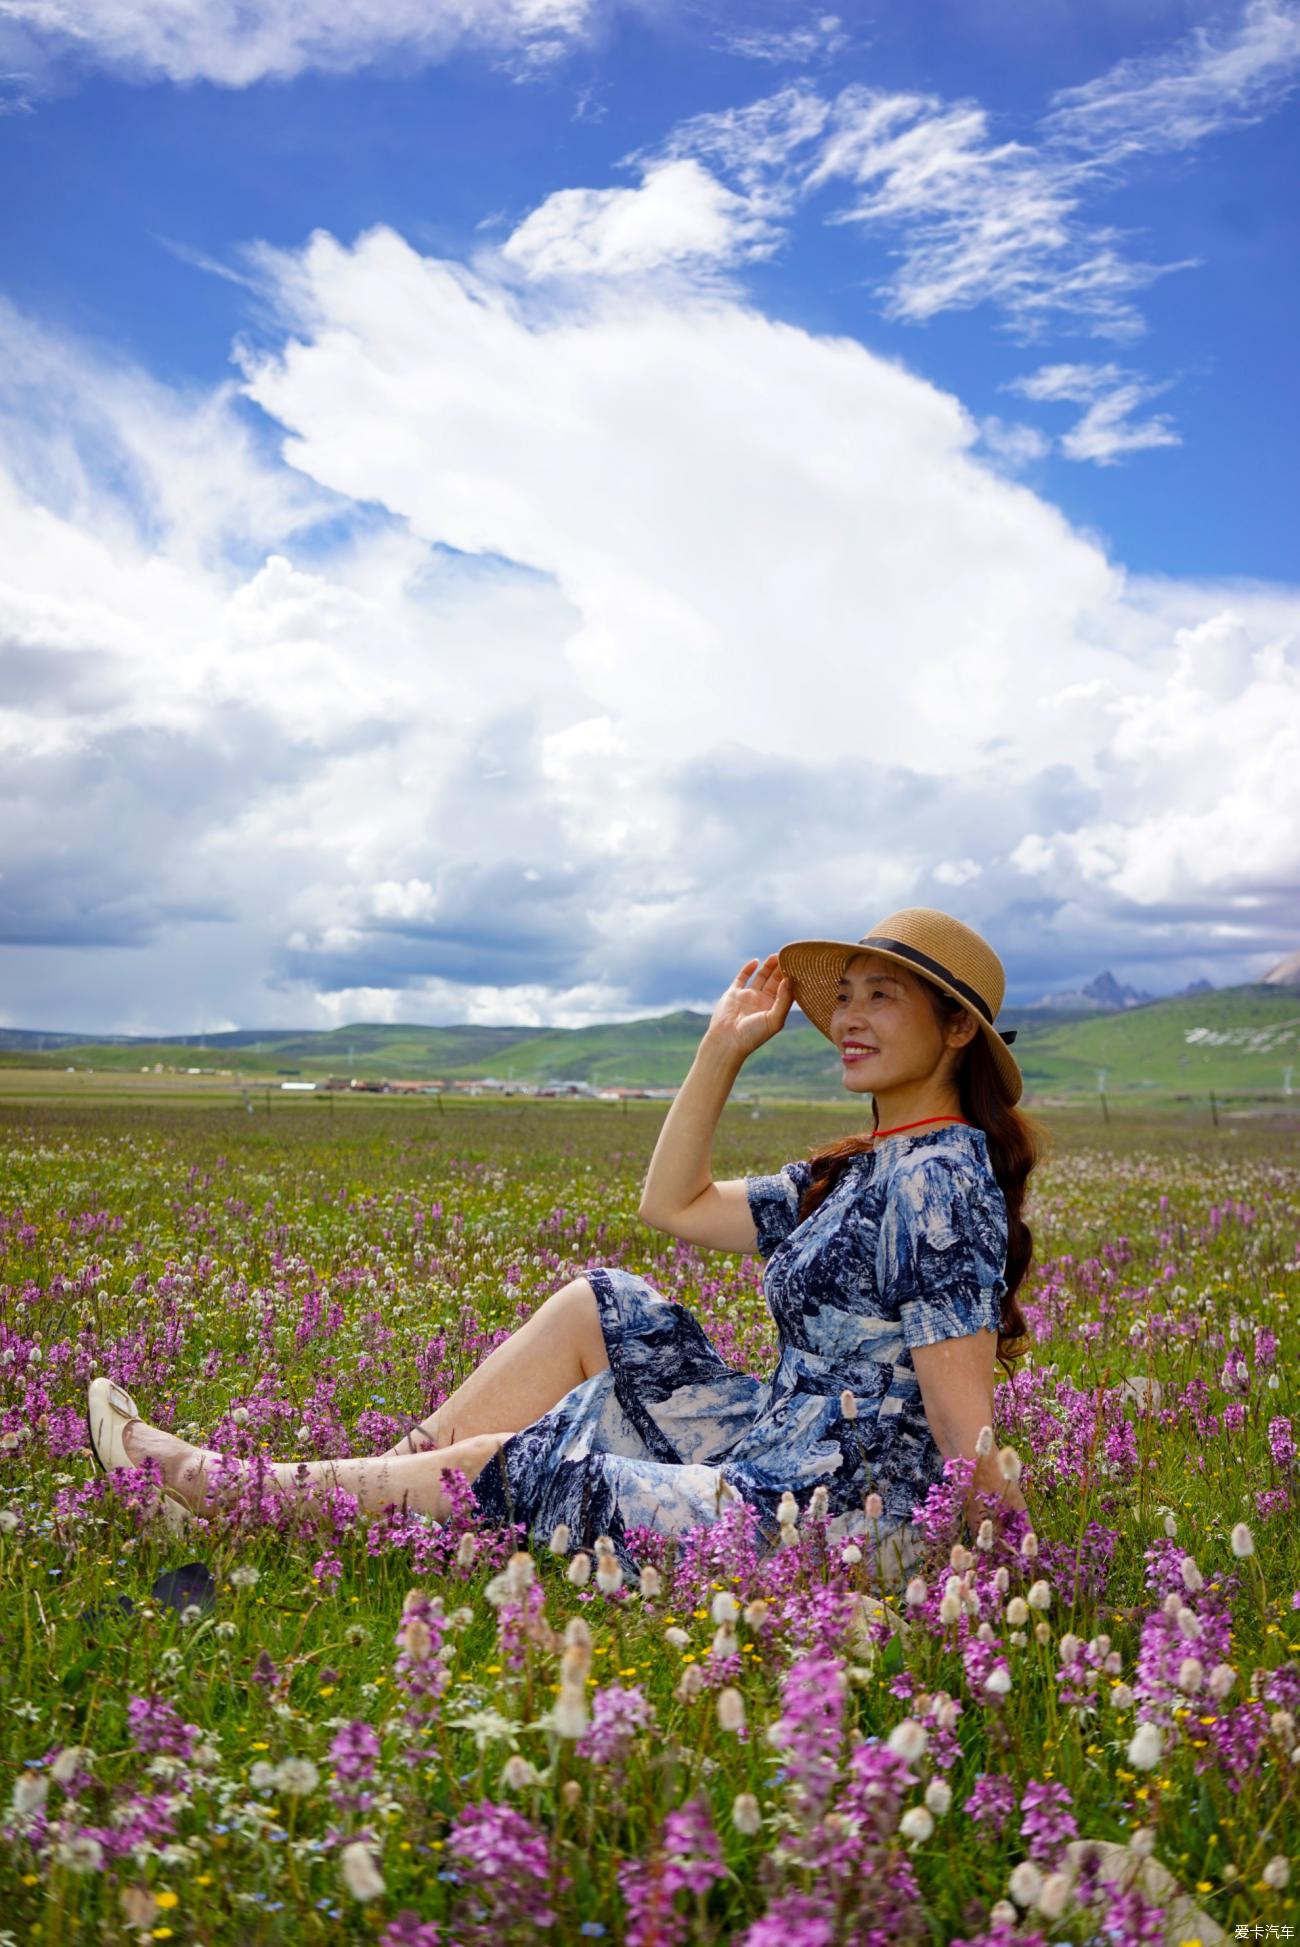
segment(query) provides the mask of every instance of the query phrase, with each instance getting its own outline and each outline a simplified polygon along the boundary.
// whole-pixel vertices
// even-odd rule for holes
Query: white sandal
[[[135,1401],[125,1389],[106,1377],[97,1377],[89,1386],[87,1404],[87,1427],[91,1451],[100,1468],[107,1473],[120,1469],[135,1469],[139,1464],[130,1454],[123,1438],[126,1425],[142,1418]],[[175,1533],[183,1531],[193,1517],[193,1511],[181,1495],[165,1484],[162,1489],[161,1513],[168,1527]]]

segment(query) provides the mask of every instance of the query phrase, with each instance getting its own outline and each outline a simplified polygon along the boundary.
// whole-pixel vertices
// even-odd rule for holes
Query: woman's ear
[[[964,1010],[949,1025],[949,1038],[953,1046],[966,1046],[980,1030],[973,1014],[968,1010]]]

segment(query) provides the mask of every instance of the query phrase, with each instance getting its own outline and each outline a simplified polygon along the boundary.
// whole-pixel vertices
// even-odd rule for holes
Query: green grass
[[[570,1080],[603,1085],[676,1087],[689,1068],[708,1016],[684,1009],[648,1020],[569,1030],[357,1024],[330,1031],[295,1034],[251,1031],[159,1042],[84,1041],[38,1051],[33,1037],[0,1030],[0,1067],[62,1071],[70,1065],[126,1075],[157,1063],[212,1072],[233,1069],[246,1079],[276,1082],[289,1070],[307,1080],[328,1076],[470,1079],[487,1075],[531,1086]],[[1031,1097],[1096,1095],[1102,1070],[1108,1095],[1206,1096],[1211,1092],[1282,1099],[1285,1070],[1293,1064],[1296,1096],[1300,1102],[1300,990],[1254,984],[1084,1018],[1005,1009],[1001,1024],[1020,1028],[1015,1048]],[[745,1065],[742,1088],[774,1099],[843,1099],[841,1072],[834,1050],[802,1017],[797,1016]]]

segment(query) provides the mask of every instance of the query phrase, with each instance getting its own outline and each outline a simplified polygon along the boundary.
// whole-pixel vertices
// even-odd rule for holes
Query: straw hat
[[[1008,1046],[1018,1030],[999,1030],[993,1025],[1005,992],[1005,968],[989,944],[973,929],[945,913],[924,906],[898,910],[876,924],[859,941],[801,940],[783,946],[778,955],[780,970],[793,981],[796,1000],[805,1015],[827,1039],[838,984],[849,956],[871,950],[931,980],[972,1011],[989,1047],[1010,1102],[1020,1101],[1024,1077]]]

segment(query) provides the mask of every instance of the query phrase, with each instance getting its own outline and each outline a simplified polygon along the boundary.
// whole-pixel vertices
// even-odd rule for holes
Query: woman
[[[727,1368],[693,1314],[623,1267],[598,1267],[562,1286],[424,1422],[385,1456],[276,1466],[270,1471],[288,1492],[307,1480],[348,1490],[371,1512],[397,1503],[445,1519],[444,1471],[463,1469],[484,1517],[547,1535],[564,1522],[577,1546],[607,1533],[627,1561],[626,1531],[641,1525],[679,1534],[712,1519],[737,1496],[755,1505],[765,1540],[776,1541],[783,1499],[805,1507],[819,1488],[835,1536],[872,1533],[891,1581],[916,1559],[920,1537],[910,1518],[949,1455],[975,1456],[980,1429],[992,1423],[995,1350],[1007,1366],[1030,1347],[1014,1294],[1029,1265],[1033,1241],[1021,1215],[1026,1180],[1038,1157],[1038,1129],[1015,1109],[1023,1084],[1008,1041],[993,1025],[1004,991],[1004,968],[990,946],[968,926],[930,908],[895,912],[857,942],[801,941],[743,967],[716,1005],[689,1073],[668,1110],[645,1181],[639,1215],[654,1228],[709,1249],[757,1253],[767,1260],[763,1286],[780,1334],[780,1362],[766,1381]],[[715,1183],[708,1164],[717,1121],[745,1059],[782,1029],[794,1000],[840,1055],[845,1089],[874,1098],[873,1127],[765,1175]],[[215,1455],[143,1423],[123,1390],[101,1378],[90,1388],[91,1443],[106,1466],[137,1466],[150,1454],[161,1464],[170,1519],[202,1507]],[[978,1516],[980,1494],[1022,1510],[1025,1501],[991,1454],[979,1457],[965,1511]],[[875,1491],[884,1509],[868,1522],[865,1497]]]

